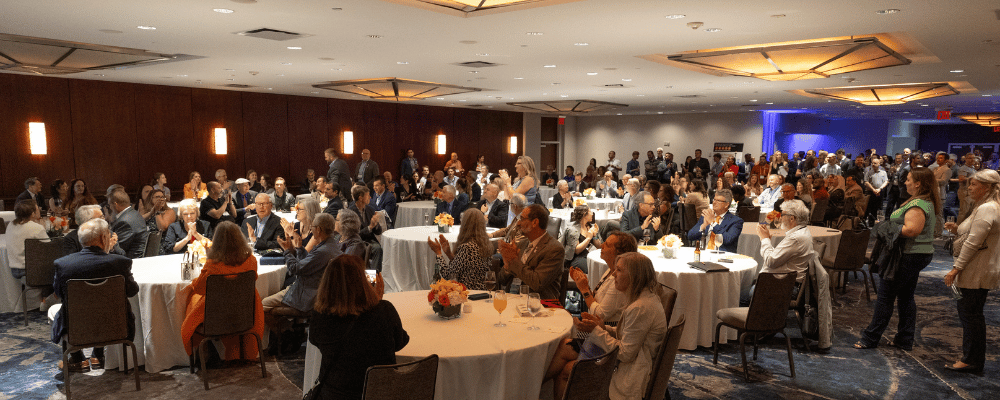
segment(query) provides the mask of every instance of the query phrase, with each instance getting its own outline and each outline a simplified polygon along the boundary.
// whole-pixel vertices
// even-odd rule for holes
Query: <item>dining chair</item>
[[[130,348],[135,365],[135,385],[137,391],[141,390],[136,348],[129,338],[128,301],[126,296],[125,281],[121,274],[110,277],[94,279],[71,279],[67,281],[67,299],[61,312],[66,320],[67,334],[61,340],[64,349],[62,356],[65,393],[67,399],[71,399],[71,376],[69,370],[69,353],[88,348],[109,346],[117,344],[122,344],[122,363],[128,375],[128,354],[125,347]]]
[[[760,206],[755,206],[753,207],[737,207],[737,215],[745,222],[758,222],[760,218]]]
[[[439,362],[439,358],[436,353],[422,359],[406,363],[391,365],[378,365],[367,368],[362,399],[367,400],[433,400],[435,396],[436,382]]]
[[[578,399],[595,400],[607,399],[609,395],[609,390],[611,379],[618,362],[617,356],[620,348],[616,347],[607,353],[598,357],[580,360],[573,365],[562,400]]]
[[[823,226],[825,214],[828,208],[829,199],[815,200],[811,211],[809,224],[815,226]]]
[[[745,378],[749,383],[750,379],[746,357],[745,340],[749,333],[754,337],[754,349],[753,359],[756,360],[758,351],[758,335],[782,333],[786,340],[791,378],[795,377],[790,338],[785,331],[786,319],[791,295],[796,279],[796,273],[777,274],[773,273],[761,273],[758,277],[755,291],[749,307],[728,308],[719,310],[716,315],[720,322],[716,325],[713,364],[717,364],[719,341],[721,327],[726,326],[737,330],[739,334],[738,338]]]
[[[829,262],[823,264],[829,271],[841,274],[848,272],[861,272],[865,287],[866,298],[870,303],[869,281],[874,288],[874,280],[870,270],[864,270],[868,258],[867,254],[871,231],[867,229],[861,230],[845,230],[841,232],[841,236],[835,260],[831,265]],[[833,291],[837,285],[831,285],[831,295],[833,295]],[[839,278],[834,281],[839,282]]]
[[[54,261],[64,255],[63,246],[63,237],[41,239],[25,239],[25,283],[22,287],[21,300],[24,316],[24,324],[28,327],[28,313],[27,292],[35,288],[41,292],[40,297],[46,297],[53,292]]]
[[[669,327],[667,331],[663,342],[660,347],[658,352],[654,358],[650,378],[645,395],[643,397],[644,400],[651,400],[670,399],[668,388],[668,384],[672,371],[680,341],[684,329],[685,319],[684,315],[680,316],[677,323]]]
[[[209,378],[206,366],[206,356],[203,349],[206,343],[228,336],[239,336],[240,352],[243,356],[243,337],[248,334],[254,336],[258,345],[258,355],[263,377],[267,376],[263,358],[263,348],[261,338],[253,330],[255,323],[256,307],[259,303],[255,295],[256,271],[247,271],[232,275],[211,275],[207,277],[205,301],[204,322],[196,328],[195,332],[203,337],[197,347],[194,346],[195,336],[191,338],[192,353],[189,357],[191,373],[194,373],[196,354],[201,360],[201,371],[205,389],[209,390]]]
[[[159,255],[161,242],[162,242],[162,235],[160,231],[156,230],[151,230],[148,235],[146,239],[145,251],[143,257],[153,257]]]
[[[546,229],[547,233],[554,239],[558,240],[561,238],[561,234],[563,219],[558,217],[548,216],[548,223]]]

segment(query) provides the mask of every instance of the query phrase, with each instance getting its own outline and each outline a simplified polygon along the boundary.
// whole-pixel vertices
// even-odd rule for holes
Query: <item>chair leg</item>
[[[718,359],[718,355],[720,335],[720,328],[721,330],[722,322],[718,323],[716,327],[715,338],[714,343],[713,341],[714,355],[713,364],[717,364]]]
[[[745,376],[746,381],[749,382],[750,378],[748,370],[748,365],[746,357],[745,346],[745,338],[748,333],[744,332],[740,334],[738,341],[739,342],[742,364]]]
[[[63,352],[63,358],[62,356],[63,364],[63,371],[65,392],[67,400],[71,399],[70,379],[70,375],[68,367],[69,361],[69,351],[68,349]]]
[[[784,329],[780,332],[785,336],[788,354],[790,370],[791,372],[791,377],[793,378],[795,377],[794,364],[790,339],[787,333],[786,333]]]
[[[190,340],[190,344],[192,351],[190,355],[189,354],[189,359],[190,373],[193,374],[195,373],[196,356],[198,353],[198,348],[195,347],[194,342],[194,337],[193,334]]]
[[[753,333],[753,360],[757,360],[758,353],[759,339],[759,335],[755,333],[754,335]]]
[[[201,371],[205,389],[206,391],[209,390],[209,380],[207,368],[206,355],[204,350],[204,345],[209,342],[209,338],[204,338],[199,344],[198,349],[198,353],[201,360]]]
[[[22,289],[21,301],[23,308],[24,324],[26,328],[28,325],[28,309],[26,299],[26,290]]]
[[[258,345],[258,352],[259,352],[258,356],[262,371],[262,378],[266,378],[266,368],[264,362],[264,355],[262,345],[262,339],[255,333],[251,333],[257,341]]]
[[[132,353],[133,359],[136,363],[134,372],[136,384],[136,391],[141,390],[139,373],[138,368],[137,350],[135,346],[132,342],[127,342],[128,347],[130,348]],[[128,367],[126,363],[126,374],[128,371]],[[124,355],[124,350],[123,353]]]

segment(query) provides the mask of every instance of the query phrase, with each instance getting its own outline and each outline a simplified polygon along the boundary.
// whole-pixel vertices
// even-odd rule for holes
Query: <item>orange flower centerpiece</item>
[[[780,211],[775,210],[766,214],[765,219],[766,222],[772,227],[776,227],[775,222],[780,219],[781,215]]]
[[[461,314],[461,304],[468,301],[468,291],[464,284],[454,281],[442,279],[430,285],[431,289],[428,294],[428,301],[435,313],[440,317],[446,319],[458,318]]]
[[[443,200],[443,193],[440,191],[435,191],[433,194],[432,198],[436,206],[437,205],[444,201]]]
[[[586,196],[587,199],[593,199],[596,193],[596,191],[592,188],[588,188],[583,191],[583,195]]]
[[[443,212],[435,217],[434,222],[438,227],[438,231],[441,233],[448,233],[455,222],[454,218],[449,214]]]
[[[555,186],[555,180],[551,179],[547,179],[546,182],[546,186],[553,187]]]
[[[587,205],[586,200],[582,198],[578,198],[573,201],[573,205],[574,207],[582,205]]]
[[[49,216],[47,219],[43,219],[42,222],[43,222],[49,237],[54,237],[61,236],[65,233],[68,228],[68,221],[66,217],[53,216]]]

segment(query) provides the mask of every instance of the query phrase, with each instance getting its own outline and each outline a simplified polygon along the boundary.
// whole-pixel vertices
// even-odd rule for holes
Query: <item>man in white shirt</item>
[[[791,200],[783,203],[780,228],[787,229],[784,239],[779,242],[777,246],[772,245],[770,231],[766,225],[758,225],[757,230],[761,245],[762,267],[761,273],[776,273],[797,272],[796,280],[800,283],[805,279],[807,270],[812,257],[813,251],[812,237],[808,228],[809,216],[809,211],[801,200]]]
[[[841,167],[838,162],[838,158],[836,154],[831,154],[827,156],[827,163],[820,167],[820,174],[825,178],[831,175],[835,175],[839,176],[842,175],[841,171]]]
[[[776,174],[772,174],[768,176],[767,186],[758,197],[759,206],[763,209],[773,209],[775,203],[781,196],[780,191],[779,176]]]
[[[609,159],[606,165],[608,172],[611,172],[615,177],[619,173],[617,172],[622,170],[622,165],[620,161],[615,158],[616,154],[615,151],[610,151],[608,157],[609,155]]]

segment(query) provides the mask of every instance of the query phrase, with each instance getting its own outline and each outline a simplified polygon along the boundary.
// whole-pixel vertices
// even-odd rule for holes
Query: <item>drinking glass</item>
[[[485,290],[490,291],[494,290],[494,287],[496,283],[496,276],[494,271],[487,271],[486,276],[484,280]],[[485,303],[492,303],[492,298],[488,298]]]
[[[502,322],[502,313],[507,306],[507,295],[504,291],[492,290],[493,300],[493,306],[498,312],[498,323],[493,325],[495,327],[503,327],[507,326]]]
[[[955,223],[956,220],[954,216],[947,216],[946,218],[946,222],[953,223]]]
[[[526,303],[525,304],[527,307],[527,301],[528,295],[530,292],[530,288],[526,283],[522,282],[521,286],[519,287],[519,291],[520,297],[525,299]]]
[[[531,325],[526,329],[531,330],[539,330],[542,329],[534,324],[534,317],[542,310],[542,305],[540,299],[540,295],[537,293],[528,293],[528,310],[531,314]]]

